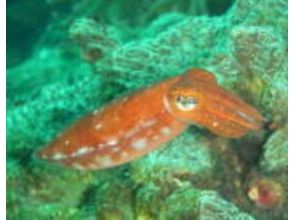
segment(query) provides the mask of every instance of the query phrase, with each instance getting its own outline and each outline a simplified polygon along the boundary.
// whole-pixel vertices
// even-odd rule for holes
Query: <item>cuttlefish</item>
[[[130,95],[113,102],[101,109],[95,111],[84,117],[65,131],[50,144],[37,152],[39,158],[55,162],[79,169],[101,169],[120,165],[140,157],[157,148],[164,143],[173,139],[184,131],[188,126],[197,125],[206,128],[213,133],[220,136],[232,138],[239,138],[251,131],[255,131],[260,129],[264,120],[259,111],[245,102],[241,98],[218,85],[216,79],[213,74],[201,69],[191,69],[184,74],[168,79],[150,87],[140,90]]]

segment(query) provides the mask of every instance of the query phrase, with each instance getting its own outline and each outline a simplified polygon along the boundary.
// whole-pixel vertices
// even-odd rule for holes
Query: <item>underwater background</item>
[[[182,1],[160,0],[149,1],[145,0],[78,0],[12,0],[7,2],[7,120],[7,180],[7,219],[16,220],[54,219],[59,220],[96,220],[211,220],[287,220],[287,180],[288,176],[287,105],[288,94],[287,87],[287,51],[288,17],[286,0],[190,0]],[[237,94],[260,111],[267,120],[262,130],[251,133],[240,139],[231,139],[216,136],[205,129],[193,126],[178,137],[141,158],[111,169],[92,171],[71,169],[36,159],[33,155],[36,150],[51,142],[61,131],[82,116],[106,104],[116,98],[182,73],[192,67],[200,67],[213,72],[219,83]]]

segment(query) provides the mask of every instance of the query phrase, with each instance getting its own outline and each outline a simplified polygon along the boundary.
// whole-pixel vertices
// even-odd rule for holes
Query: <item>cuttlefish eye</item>
[[[185,111],[191,111],[195,109],[197,105],[197,101],[194,97],[190,96],[176,96],[176,105],[180,110]]]

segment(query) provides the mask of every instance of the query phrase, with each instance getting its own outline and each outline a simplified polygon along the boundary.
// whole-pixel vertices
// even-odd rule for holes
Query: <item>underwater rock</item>
[[[164,189],[161,190],[150,186],[147,188],[142,188],[138,193],[138,198],[136,198],[142,202],[138,204],[136,212],[140,218],[144,219],[176,220],[183,219],[191,219],[208,220],[212,219],[225,220],[231,219],[246,220],[255,220],[252,216],[246,213],[242,212],[239,208],[225,200],[214,191],[199,190],[188,185],[175,189],[172,191],[164,192]]]
[[[250,215],[241,211],[234,205],[221,198],[217,193],[210,191],[203,191],[200,195],[198,200],[199,214],[199,220],[219,219],[222,220],[228,219],[245,220],[254,220],[254,218]]]
[[[288,0],[259,0],[261,1],[249,0],[244,1],[242,0],[236,0],[231,10],[231,18],[234,24],[241,23],[245,23],[248,25],[264,27],[273,27],[278,31],[276,32],[282,33],[284,40],[287,40],[288,20],[287,16],[288,12]]]
[[[99,104],[99,95],[93,92],[96,91],[99,84],[99,80],[95,80],[92,78],[84,77],[83,79],[71,86],[65,87],[61,84],[52,85],[43,90],[37,99],[33,99],[25,104],[15,108],[8,112],[6,121],[7,131],[7,136],[9,140],[8,147],[8,151],[12,150],[14,151],[23,147],[22,142],[30,143],[31,141],[38,141],[33,145],[29,144],[29,148],[34,149],[40,144],[44,144],[52,138],[60,128],[70,121],[83,111],[87,111],[91,105],[94,107],[96,103],[94,104],[93,100],[97,100]],[[38,123],[36,123],[36,118],[38,118]],[[75,92],[80,90],[80,93]]]
[[[60,128],[70,121],[83,111],[88,111],[90,106],[95,107],[100,103],[99,93],[96,92],[101,84],[100,78],[92,75],[89,66],[77,61],[76,64],[70,63],[61,58],[59,51],[45,50],[33,58],[19,66],[8,70],[7,77],[7,93],[9,98],[7,102],[7,108],[8,110],[6,118],[7,138],[8,138],[7,149],[8,152],[15,152],[24,149],[34,149],[41,144],[44,144],[52,138]]]
[[[115,50],[108,56],[103,59],[97,61],[95,65],[98,72],[117,72],[118,78],[114,79],[130,88],[141,86],[147,83],[153,83],[168,76],[173,76],[182,72],[186,71],[188,67],[194,66],[197,62],[196,57],[200,57],[205,53],[210,54],[209,49],[212,47],[217,47],[218,42],[223,39],[214,37],[217,31],[227,25],[217,18],[212,21],[204,17],[195,18],[191,17],[187,17],[187,18],[164,30],[151,38],[144,38],[138,41],[132,41],[124,44]],[[136,84],[132,84],[132,78],[136,78],[138,80]],[[189,28],[193,25],[193,29]]]
[[[263,147],[264,151],[262,159],[260,163],[260,166],[263,171],[268,173],[269,172],[277,172],[280,170],[287,168],[288,164],[288,133],[287,124],[285,127],[278,130],[273,133],[269,138]]]
[[[287,123],[288,117],[288,76],[287,63],[284,63],[281,67],[279,71],[275,73],[271,79],[264,88],[260,101],[261,107],[263,108],[267,118],[274,123],[279,127],[283,127]]]
[[[244,74],[252,74],[257,75],[263,79],[267,81],[280,69],[282,64],[286,57],[286,43],[283,39],[279,32],[277,32],[274,28],[270,27],[260,27],[252,26],[242,25],[237,27],[232,30],[231,35],[233,43],[233,50],[234,56],[239,64],[243,69]]]
[[[168,76],[173,76],[188,69],[188,67],[194,66],[197,62],[197,57],[209,56],[212,47],[217,48],[219,44],[223,43],[223,37],[217,38],[214,36],[228,26],[226,21],[225,23],[223,18],[211,18],[186,16],[173,14],[172,16],[165,16],[170,20],[176,19],[175,24],[171,25],[162,24],[162,19],[152,25],[144,31],[144,35],[140,39],[123,43],[111,51],[105,56],[95,62],[97,72],[114,72],[118,74],[113,80],[121,83],[130,88],[143,86],[147,83],[153,83]],[[84,24],[85,27],[78,28],[83,33],[79,33],[86,39],[92,36],[87,34],[87,24]],[[91,47],[91,40],[82,47]],[[135,84],[132,83],[134,76],[137,80]],[[93,31],[100,27],[96,24]],[[110,38],[105,35],[101,38]],[[157,32],[159,27],[162,32]]]
[[[240,74],[238,78],[243,82],[240,86],[237,80],[235,83],[241,93],[246,93],[252,101],[261,107],[266,116],[269,120],[282,125],[287,120],[287,102],[288,98],[287,83],[287,45],[280,33],[275,29],[271,27],[267,27],[245,26],[244,25],[234,28],[231,32],[234,56],[240,68]],[[278,108],[276,106],[284,106]]]
[[[152,152],[141,159],[136,161],[131,164],[131,171],[133,180],[138,184],[151,181],[158,182],[173,181],[173,178],[180,176],[192,177],[198,176],[199,180],[207,178],[212,173],[214,165],[214,160],[210,152],[211,150],[209,147],[210,143],[206,138],[202,138],[196,133],[194,134],[187,131],[172,141],[164,145],[159,149]]]
[[[84,18],[76,21],[71,27],[69,31],[70,36],[75,42],[79,44],[83,51],[84,57],[88,62],[96,61],[105,56],[111,51],[115,49],[120,42],[120,38],[118,32],[114,28],[100,24],[100,25],[93,20]]]
[[[79,59],[75,58],[70,62],[67,61],[63,55],[63,49],[53,49],[46,47],[35,52],[31,58],[19,65],[7,70],[7,95],[9,98],[7,101],[7,109],[14,109],[26,104],[34,99],[38,99],[41,93],[46,90],[46,87],[55,84],[63,84],[63,87],[69,86],[81,78],[92,75],[90,65],[86,63],[82,63]]]
[[[7,205],[10,211],[8,214],[9,219],[30,219],[34,220],[51,218],[52,219],[71,219],[82,214],[82,211],[77,208],[76,206],[83,192],[88,186],[90,184],[96,181],[94,175],[90,173],[84,173],[67,170],[62,170],[58,167],[54,166],[50,167],[43,164],[34,162],[29,159],[26,163],[17,161],[15,164],[10,164],[15,167],[7,169],[7,187],[15,190],[8,190],[8,201]]]

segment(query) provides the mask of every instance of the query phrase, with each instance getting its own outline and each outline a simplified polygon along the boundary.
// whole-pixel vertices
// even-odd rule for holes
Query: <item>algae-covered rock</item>
[[[261,169],[266,172],[273,172],[281,170],[288,167],[288,130],[286,125],[285,127],[278,130],[274,133],[272,134],[263,147],[264,151],[262,159],[260,163]]]
[[[237,23],[242,22],[255,26],[274,27],[277,31],[281,33],[286,40],[287,37],[287,31],[288,21],[287,17],[288,9],[287,1],[283,0],[259,0],[261,1],[247,0],[245,1],[237,0],[233,6],[232,13],[232,17],[233,21]]]
[[[233,29],[231,35],[232,35],[233,49],[234,55],[240,67],[241,67],[240,72],[241,74],[240,79],[244,79],[242,84],[238,86],[240,90],[247,91],[253,102],[262,107],[264,113],[274,121],[281,123],[285,121],[287,117],[287,67],[286,42],[281,33],[274,28],[270,27],[248,26],[243,25]]]
[[[167,182],[170,178],[170,182],[174,178],[179,175],[194,176],[200,179],[204,179],[211,175],[214,170],[214,159],[209,145],[209,141],[192,132],[185,132],[184,134],[157,150],[149,154],[143,158],[131,164],[132,177],[136,183],[142,183],[146,181],[152,181]]]
[[[234,28],[231,33],[234,46],[234,50],[235,56],[239,63],[245,67],[246,71],[269,78],[281,67],[282,63],[285,59],[286,45],[282,37],[279,32],[273,28],[266,27],[246,26],[242,25],[242,26]]]
[[[55,166],[49,167],[39,163],[29,162],[25,166],[23,161],[20,167],[19,162],[11,166],[15,168],[7,167],[7,187],[14,190],[8,190],[7,200],[7,206],[9,210],[7,217],[10,219],[51,219],[73,219],[83,213],[76,208],[82,194],[89,184],[95,181],[94,176],[90,173],[83,173],[59,168]]]
[[[208,220],[212,219],[227,220],[234,219],[245,220],[255,220],[252,216],[242,211],[237,207],[224,199],[214,191],[203,191],[193,188],[192,186],[186,185],[167,193],[165,192],[159,191],[154,188],[141,189],[138,193],[138,198],[141,202],[137,208],[138,215],[143,219],[177,220],[184,219],[193,219]]]
[[[254,218],[250,215],[241,211],[235,206],[227,201],[224,200],[218,195],[214,192],[209,192],[205,191],[201,193],[198,203],[199,203],[199,218],[200,220],[221,219],[225,219],[248,220],[254,220]]]

